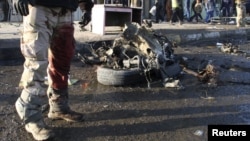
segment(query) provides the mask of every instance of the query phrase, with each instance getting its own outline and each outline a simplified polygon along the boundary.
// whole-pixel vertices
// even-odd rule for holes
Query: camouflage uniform
[[[14,4],[17,12],[24,16],[23,19],[23,30],[21,40],[21,51],[25,59],[24,66],[23,64],[24,69],[21,78],[20,85],[23,89],[20,96],[16,101],[15,106],[18,114],[25,124],[25,129],[32,134],[36,140],[45,140],[53,136],[53,133],[46,126],[43,120],[41,107],[49,101],[49,105],[50,107],[48,117],[51,118],[63,119],[69,121],[81,121],[83,116],[83,115],[70,110],[68,103],[68,77],[70,69],[70,63],[74,53],[75,45],[73,19],[73,12],[78,8],[78,0],[14,0]],[[81,3],[85,3],[85,7],[81,8],[86,10],[91,11],[93,4],[91,0],[81,0]],[[22,14],[21,10],[18,10],[17,6],[24,3],[28,3],[28,8],[26,14]],[[46,75],[48,78],[48,82],[49,86],[45,85]]]

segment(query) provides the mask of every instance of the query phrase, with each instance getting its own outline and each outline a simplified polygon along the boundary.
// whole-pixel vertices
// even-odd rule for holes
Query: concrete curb
[[[218,40],[228,38],[237,38],[246,39],[250,39],[250,29],[236,29],[232,30],[210,31],[199,32],[195,33],[183,33],[179,34],[173,33],[175,34],[170,33],[170,34],[165,33],[170,40],[173,41],[174,41],[179,44],[183,44],[192,42],[201,41]]]

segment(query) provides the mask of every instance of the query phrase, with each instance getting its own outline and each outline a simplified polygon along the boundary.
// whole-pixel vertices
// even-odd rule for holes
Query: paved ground
[[[53,121],[45,117],[47,112],[44,113],[45,121],[55,132],[57,136],[55,141],[167,141],[207,141],[207,125],[212,124],[250,124],[249,100],[250,68],[249,59],[245,56],[241,54],[227,54],[220,52],[216,46],[216,42],[223,40],[217,36],[214,37],[214,32],[219,32],[220,37],[224,32],[228,40],[234,39],[232,35],[238,35],[241,39],[249,37],[249,27],[237,29],[234,25],[185,24],[181,26],[163,23],[152,26],[157,32],[168,33],[169,38],[178,41],[181,45],[175,49],[175,55],[185,57],[196,62],[195,64],[199,64],[201,60],[212,60],[215,65],[219,67],[220,71],[220,84],[216,87],[209,87],[197,81],[197,78],[184,73],[181,77],[180,80],[185,89],[180,90],[162,87],[161,81],[154,81],[149,89],[144,83],[133,86],[123,87],[119,87],[105,86],[98,83],[96,79],[96,66],[83,65],[79,60],[72,61],[71,72],[71,77],[79,80],[79,82],[69,87],[71,108],[85,114],[86,118],[85,122],[77,123],[70,123],[60,120]],[[32,136],[25,131],[19,118],[13,106],[21,91],[18,86],[22,71],[22,62],[9,66],[8,63],[4,65],[0,65],[0,141],[33,141]],[[0,34],[0,45],[1,51],[0,56],[2,60],[8,58],[18,55],[19,45],[19,24],[1,23]],[[79,32],[77,25],[75,36],[79,45],[86,42],[105,40],[111,40],[119,35],[110,32],[104,36],[97,35],[90,32]],[[240,47],[245,50],[250,50],[250,43],[238,41]],[[199,40],[206,40],[210,41],[198,43]],[[191,39],[188,44],[185,39]],[[195,69],[200,65],[193,65]]]

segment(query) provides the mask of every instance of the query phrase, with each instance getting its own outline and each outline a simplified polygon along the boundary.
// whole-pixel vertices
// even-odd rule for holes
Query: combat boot
[[[25,128],[27,132],[31,133],[33,135],[34,139],[39,141],[42,140],[46,140],[51,139],[55,136],[54,132],[46,127],[45,123],[43,122],[45,121],[39,120],[41,121],[34,122],[30,122],[26,124],[25,123]]]
[[[84,116],[80,113],[77,113],[77,112],[70,110],[68,110],[64,112],[58,112],[50,111],[48,114],[48,118],[53,119],[61,119],[65,120],[69,122],[80,122],[84,120],[83,117]]]
[[[49,88],[47,92],[49,100],[50,110],[49,108],[48,118],[53,119],[62,119],[71,122],[78,122],[83,121],[83,114],[76,112],[71,110],[68,104],[68,90],[66,89],[61,90],[57,90],[52,88]]]

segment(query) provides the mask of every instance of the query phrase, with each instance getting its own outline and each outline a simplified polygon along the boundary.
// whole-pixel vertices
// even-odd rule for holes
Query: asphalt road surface
[[[250,96],[249,91],[250,69],[249,60],[246,54],[230,54],[219,51],[214,42],[198,44],[186,45],[175,48],[175,54],[181,56],[186,57],[194,61],[207,60],[211,60],[214,65],[218,67],[219,71],[219,78],[218,85],[212,87],[207,84],[199,82],[195,76],[183,73],[180,79],[183,89],[169,88],[164,88],[160,80],[156,80],[151,83],[151,88],[148,88],[146,82],[137,85],[122,87],[105,86],[98,83],[96,79],[96,66],[89,66],[76,59],[72,63],[70,78],[80,80],[69,87],[70,95],[70,105],[72,109],[85,114],[85,121],[78,123],[70,123],[60,120],[51,120],[46,117],[47,111],[44,114],[45,120],[48,125],[53,128],[56,134],[55,141],[207,141],[208,124],[224,124],[228,125],[237,124],[241,124],[245,125],[250,124]],[[22,71],[22,63],[17,62],[10,65],[0,65],[0,141],[33,141],[32,136],[26,132],[14,108],[14,104],[21,91],[18,86]],[[250,50],[250,42],[238,44],[240,48],[246,51]]]

